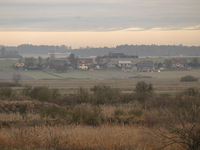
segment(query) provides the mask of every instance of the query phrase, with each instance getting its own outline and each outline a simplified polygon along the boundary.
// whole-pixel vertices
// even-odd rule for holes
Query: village
[[[199,65],[199,61],[194,59],[190,62],[189,63],[186,59],[176,58],[166,59],[162,62],[155,62],[152,60],[146,59],[148,60],[138,58],[138,56],[126,56],[125,54],[121,53],[113,53],[106,56],[100,57],[102,56],[98,56],[94,58],[79,58],[72,53],[66,58],[61,58],[49,57],[45,59],[44,59],[39,56],[37,61],[37,59],[33,57],[27,57],[23,59],[20,59],[12,65],[17,70],[26,70],[24,71],[33,70],[54,70],[57,72],[63,73],[67,71],[68,70],[100,70],[109,69],[109,68],[127,71],[132,72],[157,72],[167,70],[180,69],[178,70],[185,69],[189,69],[193,67],[198,67]]]

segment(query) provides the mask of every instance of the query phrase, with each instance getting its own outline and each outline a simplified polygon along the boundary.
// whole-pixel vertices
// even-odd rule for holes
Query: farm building
[[[50,69],[54,69],[54,66],[52,62],[48,62],[44,64],[43,67],[45,69],[49,70]]]
[[[66,72],[67,66],[67,61],[65,60],[51,60],[51,61],[44,64],[43,67],[45,69],[54,69],[58,72]]]
[[[67,68],[67,61],[65,60],[52,60],[51,62],[53,63],[54,69],[58,72],[66,72]]]
[[[154,65],[152,61],[145,61],[143,62],[139,62],[137,65],[137,69],[142,72],[148,72],[154,70]]]

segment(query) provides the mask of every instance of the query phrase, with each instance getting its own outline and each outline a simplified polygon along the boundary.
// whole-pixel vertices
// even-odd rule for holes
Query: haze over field
[[[189,1],[185,0],[167,0],[169,1],[161,0],[145,0],[141,1],[137,0],[98,0],[94,1],[90,0],[45,0],[41,1],[37,0],[0,0],[0,45],[16,46],[24,43],[38,45],[62,45],[62,44],[76,48],[90,46],[95,47],[106,46],[110,47],[123,44],[151,44],[166,45],[181,44],[189,46],[199,46],[200,32],[200,0],[194,0]]]

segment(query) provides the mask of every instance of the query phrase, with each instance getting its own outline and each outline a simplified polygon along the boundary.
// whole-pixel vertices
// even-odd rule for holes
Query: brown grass
[[[138,150],[157,149],[161,144],[145,134],[144,132],[146,129],[138,127],[132,126],[115,126],[102,126],[98,127],[82,126],[71,126],[43,127],[38,127],[32,128],[34,127],[19,128],[5,129],[1,129],[0,136],[0,148],[10,148],[31,149],[64,149],[108,149],[112,150],[125,149],[136,149]],[[174,146],[166,149],[178,149]]]

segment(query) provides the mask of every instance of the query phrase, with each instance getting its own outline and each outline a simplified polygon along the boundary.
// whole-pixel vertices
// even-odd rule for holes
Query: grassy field
[[[70,79],[50,80],[21,80],[22,84],[30,84],[34,86],[42,85],[46,85],[50,87],[51,88],[56,88],[60,89],[63,93],[76,91],[79,87],[83,87],[88,89],[94,86],[94,85],[103,84],[111,86],[113,88],[118,88],[125,92],[133,92],[133,90],[137,82],[142,81],[153,84],[154,88],[157,93],[165,93],[165,92],[169,93],[173,93],[179,91],[181,91],[189,87],[193,87],[200,88],[200,81],[196,82],[180,82],[180,78],[186,75],[192,75],[198,78],[200,78],[200,73],[196,70],[192,71],[167,71],[159,73],[158,72],[154,73],[150,73],[146,72],[140,73],[138,73],[145,76],[149,76],[152,78],[137,78],[117,79]]]
[[[190,69],[192,70],[184,71],[164,71],[159,73],[157,72],[137,72],[137,74],[152,77],[150,78],[134,78],[114,79],[110,79],[98,78],[97,76],[90,74],[86,71],[75,71],[77,70],[68,71],[65,73],[58,73],[55,71],[47,71],[46,73],[42,71],[20,71],[20,73],[32,78],[34,79],[29,80],[22,80],[21,83],[25,85],[26,84],[30,84],[34,86],[42,85],[46,85],[52,88],[56,88],[60,89],[63,93],[68,92],[72,92],[79,88],[80,87],[90,88],[98,84],[105,84],[110,86],[114,88],[118,88],[123,90],[125,92],[132,92],[136,83],[140,81],[144,81],[148,83],[152,83],[154,85],[156,92],[160,93],[165,92],[172,93],[174,92],[183,90],[189,87],[193,87],[200,88],[200,81],[196,82],[180,82],[180,78],[186,75],[192,75],[200,79],[200,69]],[[14,70],[12,66],[16,60],[0,60],[0,62],[2,65],[3,71],[8,69],[8,76],[10,71]],[[154,61],[161,61],[165,58],[149,58],[147,59],[151,59]],[[98,70],[100,71],[96,71],[95,70],[96,74],[104,72],[103,70]],[[193,58],[189,58],[187,59],[191,59]]]
[[[2,69],[4,71],[14,71],[15,69],[14,70],[13,65],[16,61],[17,63],[17,60],[11,60],[7,59],[9,60],[0,60],[0,69]]]
[[[88,74],[87,75],[87,71],[72,70],[69,70],[71,71],[67,71],[66,73],[58,73],[55,71],[45,71],[48,73],[52,75],[54,75],[58,76],[62,78],[73,78],[88,79],[95,79],[99,78]]]
[[[186,71],[169,71],[153,72],[140,72],[136,74],[138,74],[146,76],[149,76],[153,78],[160,79],[179,79],[184,76],[187,75],[191,75],[197,77],[195,78],[200,78],[200,74],[199,72],[200,70],[190,70]]]
[[[33,71],[27,70],[29,71],[21,71],[21,73],[27,76],[29,76],[35,79],[62,79],[60,77],[54,76],[46,73],[42,71]]]

